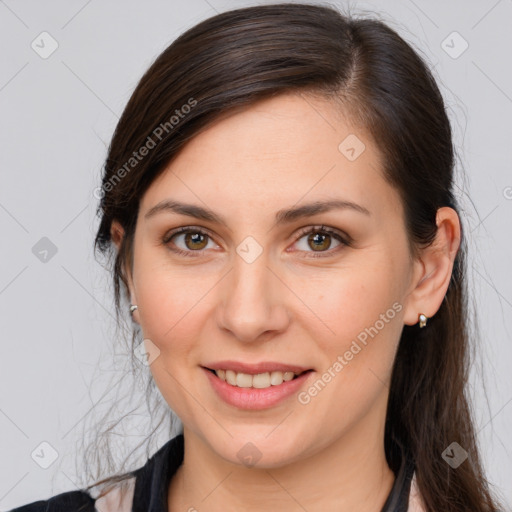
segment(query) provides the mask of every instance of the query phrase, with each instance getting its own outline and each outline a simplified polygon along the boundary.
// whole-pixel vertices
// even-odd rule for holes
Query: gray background
[[[100,183],[100,172],[114,127],[137,81],[156,56],[183,31],[212,14],[256,2],[211,0],[163,1],[0,1],[0,146],[0,304],[2,356],[0,360],[0,511],[78,487],[75,471],[76,442],[80,442],[82,426],[94,406],[111,391],[102,380],[122,357],[122,348],[113,344],[113,303],[109,275],[93,257],[92,244],[97,223],[94,190]],[[454,1],[397,0],[382,2],[350,2],[352,13],[376,12],[427,58],[442,89],[454,128],[459,164],[458,188],[471,255],[469,277],[478,312],[482,341],[469,388],[475,399],[478,435],[489,479],[512,504],[512,348],[511,339],[512,287],[511,256],[512,186],[511,157],[512,72],[510,67],[512,0]],[[44,469],[32,453],[52,454],[45,441],[59,454],[55,463]],[[48,32],[59,47],[45,59],[40,54],[51,49],[52,40],[41,32]]]

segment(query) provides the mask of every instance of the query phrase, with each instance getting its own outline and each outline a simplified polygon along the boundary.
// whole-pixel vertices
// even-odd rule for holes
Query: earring
[[[134,311],[138,309],[138,307],[139,306],[130,304],[130,308],[129,309],[130,315],[132,315]]]
[[[428,319],[423,313],[419,314],[419,327],[421,328],[425,327]]]

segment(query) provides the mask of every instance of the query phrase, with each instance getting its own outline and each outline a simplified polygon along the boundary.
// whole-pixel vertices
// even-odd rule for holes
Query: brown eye
[[[316,257],[329,256],[338,251],[337,250],[350,245],[350,240],[348,236],[344,237],[338,232],[323,226],[317,226],[315,227],[310,227],[302,230],[296,243],[299,244],[299,248],[300,252],[311,253],[305,257]],[[335,248],[331,250],[333,239],[338,244]],[[301,239],[305,239],[305,242],[301,244]]]
[[[164,245],[168,245],[170,250],[178,254],[186,256],[195,256],[197,255],[191,253],[197,252],[198,257],[206,247],[211,238],[208,233],[198,228],[186,227],[181,227],[169,233],[163,238],[162,242]],[[178,244],[182,244],[181,248]]]
[[[208,236],[198,232],[189,232],[185,234],[184,238],[185,244],[189,249],[194,250],[203,249],[207,245],[205,242]]]
[[[331,240],[331,235],[327,234],[317,233],[313,233],[308,236],[308,245],[315,250],[329,249]]]

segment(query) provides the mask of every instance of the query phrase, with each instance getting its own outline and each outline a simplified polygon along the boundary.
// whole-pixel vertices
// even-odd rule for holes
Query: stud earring
[[[428,319],[423,313],[419,314],[419,327],[421,328],[425,327]]]
[[[129,309],[130,315],[132,315],[134,311],[138,309],[138,307],[139,306],[130,304],[130,308]]]

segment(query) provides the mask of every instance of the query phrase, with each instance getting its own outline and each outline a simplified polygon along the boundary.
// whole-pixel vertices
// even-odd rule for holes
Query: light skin
[[[169,488],[169,511],[262,511],[380,511],[395,479],[386,462],[384,448],[384,424],[392,365],[403,325],[417,324],[419,312],[431,317],[438,311],[447,290],[460,239],[459,218],[454,210],[445,206],[437,211],[438,236],[416,259],[410,254],[401,201],[397,191],[383,179],[380,152],[368,134],[345,119],[330,101],[297,94],[285,94],[258,103],[218,122],[191,140],[169,167],[153,182],[141,200],[135,233],[133,271],[126,267],[131,303],[139,305],[133,316],[145,336],[160,352],[149,368],[162,395],[184,424],[185,457]],[[308,404],[301,404],[296,394],[265,410],[243,410],[226,403],[217,396],[200,366],[208,362],[228,359],[245,362],[278,361],[314,369],[301,391],[307,390],[346,351],[363,330],[372,326],[397,302],[401,307],[376,334]],[[275,224],[275,214],[279,210],[330,199],[343,199],[365,207],[370,215],[348,208],[319,213],[284,224]],[[223,216],[227,225],[166,211],[144,218],[149,210],[165,198],[200,206]],[[351,133],[365,143],[365,150],[352,162],[337,146]],[[298,230],[322,225],[354,240],[347,246],[328,233],[317,242]],[[264,251],[250,264],[237,253],[236,248],[250,235]],[[250,441],[262,456],[253,468],[245,466],[236,454]],[[165,245],[161,240],[174,228],[191,226],[190,238],[181,232]],[[124,230],[114,221],[111,233],[118,248]],[[175,254],[170,248],[185,250],[191,257]],[[207,231],[205,238],[198,238],[197,227]]]

